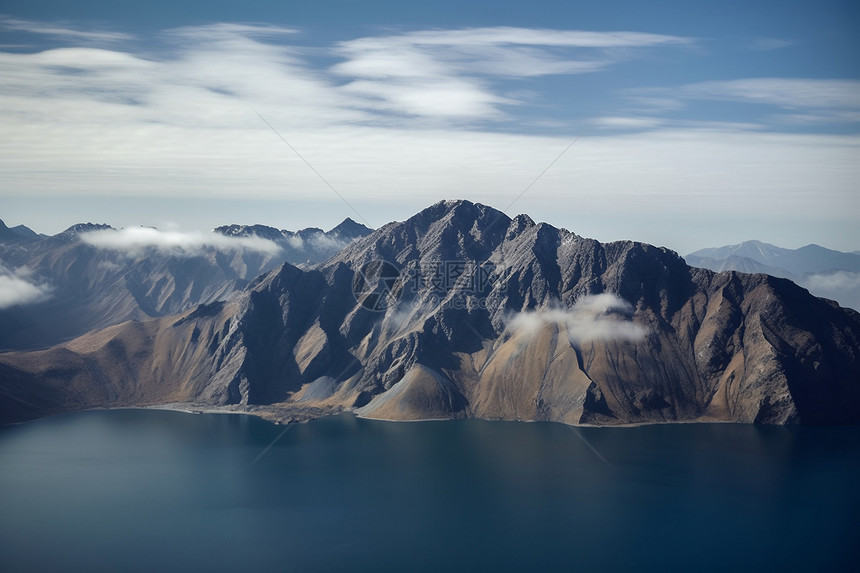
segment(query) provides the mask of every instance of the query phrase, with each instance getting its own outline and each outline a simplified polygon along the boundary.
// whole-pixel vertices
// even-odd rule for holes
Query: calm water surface
[[[479,571],[774,570],[807,571],[860,569],[860,428],[767,428],[739,425],[685,425],[573,430],[563,425],[467,421],[400,423],[365,421],[346,415],[283,428],[252,417],[127,410],[67,414],[28,424],[0,428],[0,568],[4,571],[163,571],[167,570],[350,571],[403,570]]]

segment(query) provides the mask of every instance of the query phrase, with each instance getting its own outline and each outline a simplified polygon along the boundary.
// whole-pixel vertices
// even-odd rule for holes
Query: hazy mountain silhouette
[[[696,264],[704,258],[722,261],[733,258],[752,260],[773,269],[782,269],[786,272],[797,276],[809,273],[818,273],[842,270],[860,272],[860,255],[853,253],[844,253],[812,244],[796,249],[786,249],[758,241],[746,241],[739,244],[698,250],[685,257],[690,264]]]

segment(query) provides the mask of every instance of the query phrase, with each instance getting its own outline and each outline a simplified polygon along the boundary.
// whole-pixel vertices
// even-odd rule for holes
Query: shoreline
[[[755,425],[741,422],[702,417],[692,419],[654,422],[648,421],[601,425],[593,424],[572,424],[551,420],[493,419],[472,416],[449,418],[395,419],[359,415],[352,409],[337,406],[329,408],[298,405],[294,408],[287,406],[272,406],[260,405],[242,406],[238,405],[216,406],[191,403],[176,402],[163,404],[112,408],[95,408],[91,410],[138,409],[172,411],[190,414],[239,414],[256,416],[277,425],[286,425],[296,423],[304,423],[325,417],[348,413],[359,419],[373,421],[399,423],[440,422],[469,419],[493,422],[544,423],[559,424],[573,428],[630,428],[657,425],[694,424],[734,424]]]
[[[341,407],[334,407],[328,408],[312,406],[296,405],[295,407],[270,405],[237,405],[217,406],[193,403],[176,402],[172,403],[127,407],[127,409],[138,409],[172,411],[190,414],[235,414],[256,416],[277,425],[286,425],[296,423],[305,423],[312,420],[332,415],[336,415],[347,411]],[[115,409],[125,409],[123,408],[99,408],[104,410]]]
[[[381,418],[357,414],[354,409],[337,406],[315,406],[299,404],[259,405],[232,405],[218,406],[188,402],[169,402],[162,404],[100,406],[78,410],[66,410],[49,413],[34,419],[4,424],[0,426],[12,426],[34,422],[63,413],[119,410],[151,410],[170,411],[196,415],[202,414],[243,415],[255,416],[276,425],[300,424],[330,416],[349,413],[359,419],[372,421],[402,423],[431,422],[444,422],[454,420],[470,419],[494,422],[547,423],[560,424],[574,429],[581,428],[630,428],[646,426],[684,424],[732,424],[757,425],[742,422],[704,417],[683,420],[630,422],[614,424],[572,424],[551,420],[495,419],[472,416],[444,418],[400,419]],[[792,427],[788,425],[779,425],[776,427]]]

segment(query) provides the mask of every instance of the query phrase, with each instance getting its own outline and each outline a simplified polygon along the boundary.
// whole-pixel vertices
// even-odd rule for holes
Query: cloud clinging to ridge
[[[26,271],[22,269],[15,270],[9,269],[0,264],[0,309],[9,308],[15,306],[42,302],[51,296],[51,286],[33,282]]]
[[[579,299],[569,308],[552,307],[535,311],[521,312],[514,315],[508,323],[508,329],[513,333],[530,337],[534,335],[543,327],[549,324],[553,324],[565,327],[572,342],[579,343],[616,340],[629,341],[641,340],[649,333],[647,328],[631,320],[633,309],[629,302],[611,292],[594,295],[587,295]]]
[[[194,256],[209,248],[234,251],[239,250],[253,251],[269,255],[277,255],[282,249],[272,241],[255,236],[247,237],[231,237],[212,232],[208,233],[193,231],[188,232],[176,231],[163,231],[147,227],[139,227],[116,230],[109,229],[88,232],[79,234],[80,240],[95,247],[103,249],[137,253],[150,248],[181,256]]]

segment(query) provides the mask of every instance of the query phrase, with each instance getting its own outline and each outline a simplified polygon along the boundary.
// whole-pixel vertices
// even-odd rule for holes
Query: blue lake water
[[[23,425],[0,428],[0,568],[4,571],[149,571],[184,570],[235,571],[484,571],[774,570],[809,571],[860,569],[860,428],[783,428],[720,424],[573,429],[559,424],[462,421],[411,423],[367,421],[344,415],[285,428],[249,416],[197,415],[158,411],[123,410],[66,414]]]

